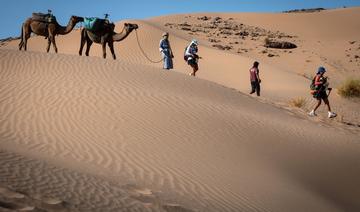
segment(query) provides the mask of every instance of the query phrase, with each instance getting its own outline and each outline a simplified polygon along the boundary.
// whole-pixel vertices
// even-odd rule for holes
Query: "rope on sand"
[[[135,30],[136,34],[136,37],[138,45],[142,53],[149,62],[154,63],[159,63],[163,61],[163,59],[159,60],[160,61],[155,61],[149,58],[141,46],[139,40],[137,30]]]

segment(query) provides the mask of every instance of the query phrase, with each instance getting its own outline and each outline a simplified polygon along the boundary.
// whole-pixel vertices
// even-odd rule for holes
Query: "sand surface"
[[[108,59],[102,59],[100,45],[93,44],[90,57],[78,56],[80,36],[78,30],[57,38],[59,54],[45,53],[46,39],[39,37],[30,38],[27,52],[17,50],[17,41],[6,42],[0,49],[0,211],[217,211],[358,211],[360,191],[360,134],[357,125],[360,121],[358,100],[346,100],[334,93],[331,99],[334,110],[340,114],[336,119],[328,120],[323,106],[315,119],[305,115],[315,102],[308,93],[309,80],[303,76],[312,74],[320,62],[326,66],[335,86],[348,76],[359,76],[358,61],[348,63],[345,52],[352,45],[359,45],[358,35],[360,30],[354,17],[359,16],[359,7],[305,14],[204,14],[176,15],[128,22],[139,24],[140,28],[137,33],[141,46],[152,60],[159,60],[158,44],[162,31],[169,31],[171,43],[175,53],[175,71],[163,71],[160,64],[151,63],[140,53],[135,32],[115,46],[118,59],[113,61],[108,49]],[[235,24],[240,22],[252,27],[265,28],[270,34],[278,32],[294,36],[285,38],[300,45],[290,53],[282,50],[268,50],[279,56],[269,57],[261,53],[262,37],[244,38],[227,51],[213,47],[206,34],[190,35],[188,31],[169,27],[166,23],[181,24],[186,21],[191,27],[203,24],[202,16],[217,17]],[[184,47],[194,35],[200,40],[200,70],[196,78],[189,76],[190,69],[182,59]],[[248,70],[254,60],[260,60],[263,93],[260,98],[249,96]],[[288,101],[295,97],[305,97],[306,103],[303,109],[289,108]],[[233,37],[221,38],[221,44],[235,42]],[[238,53],[240,42],[249,50]],[[358,50],[352,48],[348,54],[358,54]],[[331,18],[334,27],[324,24]],[[117,23],[116,31],[121,31],[122,23]],[[322,48],[312,45],[319,42]],[[350,127],[342,122],[352,123]],[[258,47],[250,51],[250,46]]]

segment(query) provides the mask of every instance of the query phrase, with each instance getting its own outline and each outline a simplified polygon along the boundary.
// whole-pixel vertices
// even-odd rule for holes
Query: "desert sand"
[[[80,38],[79,29],[57,39],[59,54],[45,53],[46,39],[35,36],[29,39],[27,52],[17,50],[18,39],[3,43],[0,48],[0,142],[0,211],[26,210],[31,211],[267,211],[358,211],[360,191],[360,160],[359,101],[343,99],[334,92],[330,98],[333,108],[340,116],[329,120],[323,105],[317,118],[311,118],[306,114],[315,102],[309,94],[309,78],[320,64],[326,67],[334,88],[347,77],[359,76],[360,59],[354,57],[360,54],[359,25],[360,8],[350,8],[308,13],[258,14],[187,14],[153,18],[145,20],[125,20],[116,24],[116,31],[121,31],[124,22],[138,23],[140,29],[115,46],[118,60],[102,59],[100,45],[94,44],[89,57],[78,56]],[[158,43],[164,30],[170,32],[170,41],[175,54],[175,71],[163,71],[160,64],[150,63],[142,54],[138,46],[136,32],[142,47],[150,58],[159,61]],[[194,37],[199,40],[200,70],[196,78],[188,75],[190,71],[182,57],[185,46]],[[248,71],[254,60],[259,60],[262,80],[262,97],[248,96],[250,87]],[[263,39],[271,34],[296,44],[298,48],[284,51],[262,47]],[[230,26],[227,30],[231,33],[218,31],[224,24],[245,27],[251,34],[239,37]],[[289,107],[288,101],[296,97],[304,97],[307,104],[301,109]],[[218,16],[219,26],[210,29],[216,31],[202,32]],[[217,44],[232,47],[224,51],[208,39],[215,39]],[[180,28],[185,22],[190,30]],[[260,32],[256,36],[250,32]]]

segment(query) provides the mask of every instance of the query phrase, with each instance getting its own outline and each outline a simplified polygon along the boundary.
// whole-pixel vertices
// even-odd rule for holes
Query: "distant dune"
[[[359,61],[349,62],[346,58],[359,54],[356,45],[360,45],[358,24],[359,8],[321,11],[320,13],[260,14],[192,14],[158,17],[146,20],[128,20],[139,25],[138,36],[140,44],[150,59],[159,60],[158,44],[162,33],[168,30],[175,55],[175,71],[163,71],[160,64],[150,63],[142,54],[138,46],[135,32],[115,46],[118,60],[102,59],[100,45],[94,44],[90,53],[91,57],[77,56],[80,36],[78,29],[66,36],[57,36],[59,54],[45,54],[46,40],[40,37],[30,37],[27,52],[17,50],[18,40],[6,42],[0,49],[0,211],[182,211],[355,211],[359,211],[360,179],[359,117],[359,101],[343,99],[334,92],[330,98],[333,108],[340,115],[336,119],[328,120],[323,105],[316,119],[305,115],[314,102],[308,91],[309,79],[320,63],[327,67],[331,82],[335,86],[347,77],[360,75],[358,71]],[[202,57],[198,78],[189,76],[190,69],[183,60],[182,55],[185,47],[192,37],[198,38],[200,45],[199,53]],[[209,36],[205,31],[191,31],[209,25],[217,17],[221,20],[216,27],[223,27],[225,23],[251,30],[248,35],[229,34],[225,39],[223,34]],[[263,92],[260,98],[249,96],[249,69],[254,60],[260,61]],[[264,54],[263,39],[269,35],[290,35],[272,38],[296,43],[298,47],[292,50],[267,49],[268,53]],[[305,97],[306,104],[303,109],[289,107],[288,101],[296,97]],[[185,22],[191,30],[184,30],[176,26]],[[214,43],[224,46],[232,46],[229,50],[213,47]],[[252,36],[250,32],[263,32],[267,35]],[[116,31],[121,31],[122,23],[117,23]],[[269,57],[269,52],[277,56]],[[213,43],[210,39],[220,40]]]

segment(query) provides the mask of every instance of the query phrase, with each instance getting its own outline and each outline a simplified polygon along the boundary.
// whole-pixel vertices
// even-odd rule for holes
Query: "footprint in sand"
[[[0,210],[3,209],[13,210],[20,211],[34,211],[36,208],[34,206],[30,206],[19,203],[18,202],[20,199],[22,203],[23,199],[25,199],[25,195],[18,192],[13,191],[7,188],[1,187],[0,188]]]
[[[18,209],[18,211],[44,211],[36,208],[37,207],[32,206],[28,206]]]
[[[47,210],[55,211],[59,210],[64,211],[66,208],[66,203],[60,199],[54,198],[50,198],[44,197],[40,195],[34,195],[28,196],[30,195],[20,193],[4,187],[0,187],[0,211],[6,210],[6,211],[10,210],[10,211],[14,210],[19,211],[49,211]]]
[[[65,209],[67,205],[66,202],[59,199],[55,198],[42,197],[41,195],[35,195],[31,197],[39,202],[38,203],[41,205],[41,208],[55,210],[63,210]]]
[[[165,211],[170,212],[193,212],[195,211],[185,208],[178,204],[166,204],[162,206]]]
[[[127,190],[131,193],[133,194],[133,196],[145,195],[149,196],[154,194],[153,193],[151,189],[145,188],[141,188],[134,184],[128,184],[122,187]]]
[[[15,203],[11,202],[0,201],[0,212],[2,208],[3,209],[11,210],[22,211],[35,211],[35,209],[37,209],[33,206],[28,206]],[[38,210],[37,210],[36,211],[40,211]]]
[[[152,195],[153,194],[151,190],[146,188],[144,189],[135,189],[135,193],[136,192],[142,195]]]
[[[150,189],[145,188],[143,189],[134,189],[133,192],[132,198],[133,198],[145,204],[153,204],[157,202],[157,198],[156,197]]]
[[[167,212],[194,212],[194,210],[192,210],[185,208],[178,204],[168,203],[163,204],[163,202],[156,194],[157,192],[154,193],[151,189],[145,188],[141,188],[137,187],[134,185],[126,185],[126,188],[132,193],[131,197],[141,202],[147,207],[159,207],[166,211]]]
[[[42,200],[44,203],[51,205],[60,205],[64,204],[64,202],[58,199],[52,198],[46,198]]]
[[[153,193],[150,189],[145,188],[143,189],[137,189],[133,190],[138,194],[138,196],[134,196],[132,197],[148,205],[153,205],[154,203],[158,203],[165,211],[170,212],[193,212],[195,211],[185,208],[178,204],[168,203],[163,205],[159,202],[161,202]]]
[[[6,198],[10,198],[13,199],[13,198],[17,199],[21,199],[25,197],[25,195],[20,193],[9,190],[10,189],[0,187],[0,195],[6,197]]]

